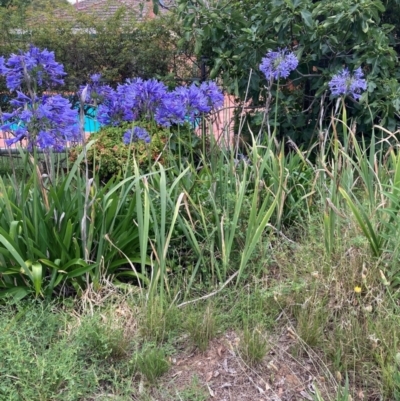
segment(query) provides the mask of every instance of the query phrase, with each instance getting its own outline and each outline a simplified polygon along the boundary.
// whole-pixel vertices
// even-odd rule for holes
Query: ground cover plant
[[[106,85],[99,74],[93,76],[78,90],[82,114],[85,103],[97,106],[98,118],[113,132],[112,146],[126,150],[124,159],[115,170],[109,168],[102,177],[101,165],[112,163],[112,154],[103,159],[95,138],[85,142],[79,118],[66,99],[48,92],[63,80],[64,71],[52,52],[34,47],[0,60],[0,70],[13,97],[9,111],[2,113],[2,129],[12,134],[8,144],[26,140],[22,177],[11,171],[0,178],[0,342],[4,357],[0,360],[0,394],[7,399],[73,400],[112,399],[128,400],[225,399],[235,394],[236,399],[289,399],[334,400],[368,399],[397,400],[400,396],[398,334],[399,253],[398,249],[400,169],[397,134],[379,125],[371,125],[368,140],[361,138],[347,102],[360,106],[371,76],[367,68],[340,69],[331,74],[326,83],[334,104],[329,119],[322,119],[318,140],[308,148],[300,148],[279,130],[276,91],[296,74],[301,62],[297,54],[285,48],[264,52],[258,67],[267,82],[267,102],[259,132],[248,126],[251,139],[240,148],[216,141],[210,119],[224,101],[219,88],[213,81],[171,88],[156,79],[133,78],[114,87]],[[59,162],[60,150],[72,141],[81,142],[63,163]],[[45,170],[39,168],[37,153],[43,149]],[[160,132],[163,140],[150,148]],[[192,146],[191,136],[200,146]]]

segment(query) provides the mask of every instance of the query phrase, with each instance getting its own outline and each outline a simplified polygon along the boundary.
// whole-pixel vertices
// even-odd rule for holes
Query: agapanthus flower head
[[[82,100],[87,103],[91,103],[96,105],[104,100],[104,98],[108,96],[113,90],[109,85],[103,85],[101,82],[101,77],[102,77],[100,73],[96,73],[91,75],[89,81],[86,85],[81,85],[78,92],[79,98],[85,97]]]
[[[263,59],[260,65],[260,71],[264,73],[265,76],[269,81],[274,79],[287,78],[293,70],[297,68],[299,62],[295,54],[286,49],[279,49],[276,51],[269,51]]]
[[[340,72],[332,77],[332,78],[328,84],[330,89],[333,96],[345,96],[350,95],[357,100],[361,97],[361,93],[367,89],[367,84],[362,71],[360,67],[355,70],[353,74],[350,74],[348,68],[345,68]]]
[[[56,85],[64,83],[63,78],[66,74],[63,65],[55,61],[54,52],[51,52],[46,49],[41,50],[31,45],[28,51],[17,54],[12,54],[7,60],[3,58],[0,61],[0,74],[5,76],[7,88],[11,91],[15,91],[22,88],[26,84],[34,84],[38,87],[43,87],[47,88]]]
[[[205,97],[206,97],[208,101],[208,105],[213,109],[218,109],[222,107],[224,102],[224,97],[222,92],[215,82],[213,81],[206,81],[208,82],[204,82],[200,85],[200,89]]]
[[[184,124],[185,120],[186,112],[186,104],[182,101],[182,97],[180,95],[177,91],[173,91],[166,94],[163,98],[161,103],[157,109],[156,108],[155,119],[156,123],[164,127],[169,127],[173,124],[179,125]]]
[[[123,142],[126,144],[131,144],[132,142],[143,141],[146,143],[150,143],[151,139],[149,134],[147,130],[141,127],[137,126],[134,127],[134,128],[125,132],[123,136]]]
[[[45,149],[51,148],[56,150],[60,150],[66,146],[67,142],[77,142],[80,138],[80,133],[78,123],[78,116],[77,111],[72,109],[68,100],[59,95],[50,96],[44,95],[33,99],[19,97],[16,108],[12,113],[2,113],[3,124],[0,126],[0,130],[13,134],[14,138],[7,140],[6,143],[9,146],[23,139],[28,139],[28,148],[31,149],[35,146]],[[21,107],[22,99],[25,99],[25,104]]]
[[[155,79],[150,79],[144,81],[136,90],[137,95],[136,95],[138,107],[140,109],[140,113],[148,115],[148,116],[153,115],[156,109],[167,92],[167,88],[165,84]]]
[[[183,87],[177,88],[177,90],[181,89],[180,93],[182,97],[182,101],[185,102],[187,110],[187,116],[192,123],[195,118],[203,114],[211,111],[211,106],[208,99],[203,92],[197,85],[193,83],[193,84],[188,87]]]

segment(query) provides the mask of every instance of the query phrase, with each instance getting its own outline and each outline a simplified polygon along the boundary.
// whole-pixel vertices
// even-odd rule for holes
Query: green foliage
[[[189,334],[191,340],[195,346],[197,346],[200,351],[204,352],[208,347],[210,341],[215,337],[217,330],[217,325],[214,308],[209,304],[204,312],[203,310],[201,313],[194,313],[190,315],[186,323],[186,328]]]
[[[104,277],[113,276],[116,282],[130,280],[146,280],[144,276],[132,269],[132,263],[140,262],[139,228],[132,223],[136,215],[135,191],[139,177],[133,176],[119,182],[112,181],[101,187],[93,182],[86,182],[77,169],[83,157],[82,153],[69,173],[52,182],[42,177],[36,168],[32,170],[27,162],[25,166],[25,175],[19,183],[14,182],[10,185],[0,178],[0,187],[3,195],[0,200],[1,217],[0,222],[0,292],[2,297],[10,293],[16,298],[21,298],[32,292],[38,296],[50,297],[55,292],[63,291],[67,294],[71,291],[79,293],[92,283],[98,290],[101,281]]]
[[[161,16],[154,20],[138,21],[139,10],[135,14],[128,8],[122,7],[106,20],[76,10],[72,5],[43,0],[43,4],[35,8],[36,1],[30,6],[5,9],[0,8],[0,26],[2,26],[2,37],[0,41],[0,55],[6,56],[21,49],[25,49],[29,44],[55,51],[57,61],[64,65],[66,73],[66,90],[75,93],[79,86],[87,81],[92,73],[101,73],[106,82],[118,83],[132,77],[153,78],[157,77],[175,85],[175,78],[182,79],[192,78],[193,64],[190,60],[190,46],[186,49],[178,49],[177,42],[180,36],[180,27],[172,14]]]
[[[256,327],[253,329],[246,327],[241,338],[239,345],[239,351],[240,355],[246,363],[250,366],[255,366],[261,363],[266,355],[269,349],[267,341],[264,336],[261,332],[259,327]]]
[[[220,76],[226,88],[240,100],[251,99],[255,116],[260,111],[268,94],[264,90],[266,82],[258,67],[266,52],[280,47],[293,49],[300,61],[298,68],[287,81],[280,82],[279,89],[274,84],[271,94],[274,99],[272,104],[277,104],[277,122],[280,136],[287,135],[298,143],[307,144],[316,140],[318,132],[329,126],[331,112],[334,108],[334,101],[330,98],[327,84],[334,73],[346,66],[352,70],[362,65],[368,80],[368,88],[359,102],[346,102],[348,113],[357,123],[357,133],[369,135],[372,124],[377,123],[391,130],[396,130],[398,113],[400,109],[400,91],[397,56],[394,46],[396,42],[394,32],[398,31],[399,23],[390,16],[391,9],[399,7],[394,0],[387,3],[388,11],[380,0],[344,0],[337,2],[326,0],[313,1],[307,0],[292,1],[274,0],[267,3],[255,0],[230,2],[224,1],[206,4],[199,0],[189,1],[183,0],[178,3],[178,12],[185,30],[182,41],[195,41],[195,53],[207,57],[211,78]],[[256,124],[257,130],[252,132],[258,132],[262,127]],[[263,118],[257,118],[260,125]]]
[[[135,360],[138,371],[143,374],[150,383],[154,383],[155,381],[169,370],[169,364],[166,358],[165,351],[161,348],[148,347],[144,349],[136,355]]]
[[[98,176],[101,181],[105,182],[118,175],[123,176],[127,171],[127,169],[131,170],[135,160],[142,170],[149,171],[155,160],[162,162],[169,155],[167,145],[169,134],[168,130],[164,130],[151,126],[148,124],[138,124],[147,129],[152,139],[150,144],[147,144],[142,141],[134,142],[129,145],[125,145],[122,139],[125,132],[132,127],[128,124],[116,127],[112,126],[103,127],[100,131],[91,135],[89,140],[95,140],[94,145],[87,151],[87,161],[92,173]],[[82,147],[79,146],[70,150],[69,155],[70,161],[75,162],[82,151]],[[85,163],[82,159],[82,167]]]

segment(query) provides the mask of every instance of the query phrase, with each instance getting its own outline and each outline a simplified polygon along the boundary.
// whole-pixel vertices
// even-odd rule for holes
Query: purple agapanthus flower
[[[147,130],[141,127],[137,126],[134,127],[134,128],[125,132],[123,136],[123,141],[125,144],[129,144],[133,142],[142,141],[146,143],[150,143],[151,139],[149,134]]]
[[[155,79],[144,80],[140,79],[134,79],[130,84],[135,99],[136,107],[138,113],[141,118],[152,118],[157,108],[166,94],[167,92],[167,88],[165,84]]]
[[[60,150],[66,146],[67,142],[75,142],[80,140],[80,135],[77,111],[72,109],[68,100],[59,95],[50,96],[44,95],[42,97],[36,98],[34,103],[28,97],[23,107],[19,107],[11,113],[3,113],[2,118],[3,122],[0,129],[11,134],[15,137],[6,141],[6,145],[10,146],[23,139],[27,139],[29,148],[37,146],[43,149],[51,148],[56,150]],[[17,102],[20,104],[21,100]]]
[[[155,114],[155,119],[157,123],[163,126],[168,127],[174,124],[182,125],[186,121],[193,122],[195,118],[211,111],[212,107],[209,96],[205,95],[204,91],[194,84],[190,85],[192,86],[186,87],[182,86],[178,87],[173,91],[165,96],[162,101]]]
[[[91,74],[89,82],[85,85],[81,85],[78,94],[81,99],[84,92],[86,97],[82,100],[87,103],[93,103],[97,104],[99,100],[101,100],[105,93],[106,93],[112,88],[107,85],[101,85],[101,73]]]
[[[263,59],[260,65],[260,71],[264,73],[265,76],[269,81],[274,79],[287,78],[293,70],[297,68],[299,62],[295,54],[291,52],[286,49],[278,49],[278,51],[269,51]]]
[[[181,97],[177,91],[173,91],[165,95],[161,103],[157,109],[155,115],[155,119],[156,123],[164,127],[169,127],[174,124],[179,125],[184,124],[185,120],[186,112],[186,106],[183,102]]]
[[[136,78],[118,86],[115,91],[109,87],[104,91],[105,86],[100,86],[98,90],[102,92],[102,99],[97,114],[98,121],[105,125],[117,125],[123,122],[135,121],[142,119],[153,119],[161,126],[168,127],[174,124],[180,125],[187,121],[194,121],[195,118],[209,112],[222,106],[223,102],[223,95],[215,83],[211,82],[204,83],[199,87],[194,84],[188,87],[182,85],[169,93],[165,84],[154,79],[144,80],[140,78]]]
[[[208,104],[212,109],[218,109],[222,107],[224,102],[224,96],[222,92],[215,82],[213,81],[207,81],[209,82],[204,82],[200,85],[200,89],[205,97],[207,98]]]
[[[14,138],[6,139],[5,142],[7,146],[11,146],[18,142],[23,140],[24,139],[29,137],[28,131],[24,128],[23,127],[19,127],[13,130],[13,132]]]
[[[186,107],[186,117],[193,123],[194,119],[204,113],[207,113],[211,111],[211,107],[208,102],[208,98],[204,94],[202,90],[194,84],[193,84],[188,87],[178,87],[176,90],[181,98]]]
[[[41,50],[31,45],[28,51],[17,54],[12,54],[8,59],[0,58],[0,74],[5,75],[7,88],[11,91],[19,90],[26,84],[49,88],[55,85],[64,83],[63,78],[66,74],[63,65],[55,61],[54,52],[51,52],[46,49]]]
[[[367,84],[362,71],[360,66],[354,72],[352,76],[347,68],[345,68],[340,72],[332,77],[331,81],[328,84],[330,89],[333,96],[345,96],[350,95],[357,100],[361,97],[361,93],[367,89]]]

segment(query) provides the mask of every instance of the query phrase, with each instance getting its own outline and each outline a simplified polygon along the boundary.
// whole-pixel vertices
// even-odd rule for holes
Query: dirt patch
[[[173,386],[177,391],[184,390],[196,376],[200,385],[206,389],[209,395],[208,400],[213,401],[257,401],[261,400],[280,401],[313,400],[314,386],[316,382],[320,391],[325,385],[326,378],[320,375],[320,369],[306,357],[302,357],[300,363],[290,352],[291,348],[295,345],[297,340],[291,336],[290,330],[286,330],[271,343],[271,349],[260,365],[255,368],[249,367],[240,356],[238,349],[240,338],[235,332],[229,332],[211,342],[206,352],[202,353],[192,349],[185,350],[172,360],[172,366],[162,386],[164,388]]]

